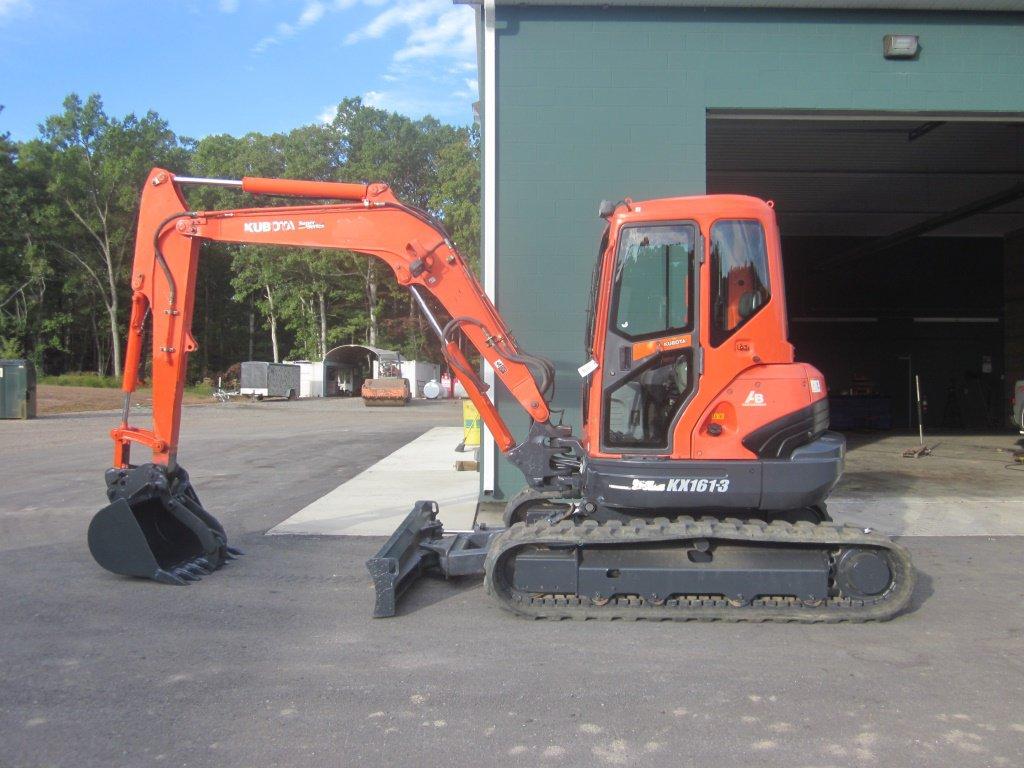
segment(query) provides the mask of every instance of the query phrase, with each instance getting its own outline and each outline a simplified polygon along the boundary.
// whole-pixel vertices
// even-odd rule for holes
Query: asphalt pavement
[[[370,619],[373,593],[363,562],[381,545],[382,538],[266,537],[263,532],[432,427],[459,423],[459,410],[447,403],[367,411],[355,400],[185,408],[181,458],[207,505],[247,555],[197,584],[178,588],[116,577],[95,566],[85,546],[85,528],[103,499],[102,473],[109,461],[112,414],[75,415],[0,425],[0,766],[616,766],[1018,766],[1024,764],[1024,541],[1018,536],[908,537],[920,578],[911,611],[888,624],[824,626],[671,623],[535,622],[513,617],[489,602],[478,581],[424,580],[411,590],[394,619]]]

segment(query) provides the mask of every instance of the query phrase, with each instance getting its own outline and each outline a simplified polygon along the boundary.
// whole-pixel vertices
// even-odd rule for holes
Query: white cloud
[[[239,7],[239,0],[219,0],[218,6],[221,13],[230,14],[236,12]]]
[[[304,28],[312,25],[316,23],[324,16],[326,9],[325,5],[317,0],[308,3],[300,15],[298,21],[298,26]]]
[[[478,98],[478,84],[476,78],[476,35],[473,9],[464,5],[452,6],[452,0],[305,0],[298,15],[277,25],[274,33],[263,38],[251,50],[257,55],[298,36],[303,30],[320,23],[330,15],[343,13],[357,5],[379,9],[361,26],[342,35],[341,42],[346,46],[366,45],[365,50],[379,59],[381,49],[393,51],[378,75],[380,86],[366,90],[362,98],[366,105],[418,117],[428,114],[461,122],[469,121],[471,113],[470,104]],[[326,107],[316,118],[322,122],[330,122],[335,116],[335,107]]]
[[[323,110],[318,114],[317,119],[318,122],[326,124],[333,122],[337,112],[337,105],[330,105],[323,108]]]
[[[266,37],[262,38],[252,47],[252,53],[257,54],[261,54],[272,46],[280,44],[277,38],[270,36]]]
[[[405,46],[394,54],[395,61],[403,61],[419,58],[433,58],[441,56],[459,58],[475,54],[476,39],[472,12],[466,13],[467,8],[450,8],[438,17],[429,25],[415,27],[408,36]]]
[[[282,39],[294,37],[300,30],[308,28],[318,23],[324,16],[329,8],[320,0],[310,0],[305,5],[302,11],[294,22],[281,21],[275,26],[275,34],[263,38],[250,50],[254,54],[262,54],[270,47],[281,43]],[[341,9],[341,3],[335,2],[335,9]],[[237,5],[238,0],[227,0]],[[222,4],[225,0],[221,0]]]
[[[0,21],[1,21],[11,16],[32,10],[32,6],[29,0],[0,0]]]
[[[451,8],[450,0],[402,0],[396,5],[389,8],[376,16],[364,27],[349,34],[345,39],[345,44],[351,45],[366,39],[378,39],[395,28],[404,26],[415,29],[425,22],[436,16],[443,11]]]
[[[386,70],[379,75],[386,87],[365,91],[362,101],[369,106],[399,112],[415,118],[428,114],[465,123],[471,116],[470,104],[478,98],[476,78],[476,36],[473,9],[463,5],[453,6],[450,0],[396,0],[361,27],[347,34],[342,42],[349,47],[361,43],[378,47],[383,43],[373,42],[386,37],[390,40],[397,36],[400,41]]]
[[[364,93],[362,100],[365,105],[370,107],[417,117],[423,115],[435,113],[438,106],[438,99],[411,94],[407,92],[391,90],[385,91],[370,90]]]

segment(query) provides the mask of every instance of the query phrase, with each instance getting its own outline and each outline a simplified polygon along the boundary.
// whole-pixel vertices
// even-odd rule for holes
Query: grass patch
[[[106,376],[101,376],[91,372],[82,372],[80,373],[69,373],[58,375],[41,376],[38,380],[38,384],[61,386],[71,386],[110,389],[117,389],[121,387],[121,378]],[[186,394],[201,397],[212,397],[213,388],[210,384],[201,382],[196,384],[186,386],[185,390]],[[149,390],[151,385],[148,381],[140,385],[139,390]]]
[[[60,386],[76,386],[98,388],[120,388],[121,380],[115,377],[101,376],[92,372],[81,372],[79,373],[69,373],[53,376],[42,376],[37,380],[41,384]]]

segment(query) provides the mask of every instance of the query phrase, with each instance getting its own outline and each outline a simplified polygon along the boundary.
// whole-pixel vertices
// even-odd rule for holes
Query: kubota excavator
[[[343,249],[382,259],[412,295],[441,341],[445,355],[507,459],[523,472],[529,487],[508,503],[505,527],[446,534],[432,502],[420,502],[368,566],[377,589],[375,616],[393,615],[398,597],[422,572],[439,571],[447,576],[483,573],[487,591],[503,608],[530,617],[822,621],[889,619],[907,605],[916,578],[907,551],[881,534],[831,523],[823,503],[842,474],[844,438],[829,431],[825,380],[818,370],[795,360],[787,335],[780,242],[773,207],[757,198],[724,195],[602,203],[599,213],[607,222],[594,271],[583,383],[581,435],[552,421],[549,403],[555,377],[552,362],[522,350],[443,229],[428,213],[398,201],[387,185],[246,178],[240,181],[186,178],[154,168],[142,196],[132,280],[132,306],[124,377],[125,411],[114,431],[114,467],[107,472],[109,505],[96,514],[88,534],[95,560],[110,571],[181,585],[215,570],[235,555],[220,524],[204,509],[176,457],[187,355],[198,346],[190,333],[200,243],[210,241]],[[337,201],[330,203],[215,211],[191,211],[181,191],[190,184],[226,184],[250,193]],[[459,345],[459,335],[474,347],[533,421],[528,435],[517,443]],[[152,325],[153,428],[129,425],[129,396],[135,388],[147,317]],[[132,442],[152,450],[152,461],[137,466],[129,463]],[[451,318],[442,326],[425,295],[429,293]]]

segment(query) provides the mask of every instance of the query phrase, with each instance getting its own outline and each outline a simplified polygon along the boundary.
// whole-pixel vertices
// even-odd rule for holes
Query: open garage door
[[[917,425],[911,406],[912,377],[919,373],[928,408],[924,426],[933,429],[992,429],[1006,426],[1013,380],[1024,375],[1024,271],[1015,265],[1024,261],[1024,116],[721,112],[707,114],[707,188],[709,193],[743,193],[774,200],[783,240],[791,337],[799,359],[815,363],[827,376],[837,428],[905,428]]]

